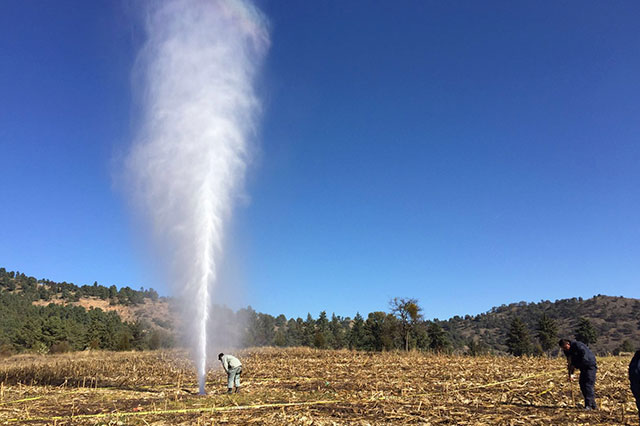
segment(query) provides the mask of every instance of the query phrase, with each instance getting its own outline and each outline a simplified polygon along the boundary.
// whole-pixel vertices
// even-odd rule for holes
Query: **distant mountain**
[[[159,297],[155,290],[107,287],[98,284],[78,286],[68,282],[58,283],[45,279],[38,279],[0,267],[0,352],[22,350],[48,351],[93,348],[121,350],[166,347],[176,344],[176,336],[188,335],[184,329],[190,325],[179,320],[177,303],[171,298]],[[409,347],[423,350],[442,350],[473,354],[488,352],[508,353],[507,336],[514,318],[519,318],[528,330],[534,354],[541,352],[536,330],[543,314],[556,323],[559,337],[574,338],[580,320],[590,322],[598,338],[590,346],[598,353],[612,353],[640,348],[640,300],[599,295],[589,299],[576,298],[534,303],[522,302],[499,306],[479,315],[456,316],[447,320],[420,321],[411,328]],[[320,348],[348,348],[370,350],[393,350],[405,348],[402,320],[389,313],[373,312],[364,317],[357,315],[353,318],[328,315],[323,310],[315,320],[310,314],[304,319],[258,313],[250,307],[234,312],[229,308],[218,306],[212,310],[211,329],[218,337],[243,346],[310,346]],[[555,343],[550,352],[558,352]]]
[[[640,348],[640,300],[631,298],[597,295],[590,299],[574,298],[534,303],[520,302],[493,308],[489,311],[480,315],[460,317],[456,316],[448,320],[439,322],[442,327],[449,333],[456,346],[468,345],[471,340],[485,344],[494,350],[507,351],[506,340],[510,325],[514,318],[518,317],[526,324],[534,341],[538,322],[544,313],[558,324],[558,336],[573,339],[580,318],[585,318],[590,321],[597,333],[597,342],[590,345],[597,353],[612,353],[621,347],[626,340],[634,348]]]

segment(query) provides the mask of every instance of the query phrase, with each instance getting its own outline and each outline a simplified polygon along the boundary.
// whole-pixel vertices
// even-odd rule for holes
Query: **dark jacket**
[[[636,352],[629,365],[629,380],[633,382],[640,383],[640,350],[636,351]]]
[[[590,350],[584,343],[577,341],[571,341],[569,350],[565,352],[566,357],[570,360],[571,364],[576,368],[581,370],[596,367],[596,359],[594,355]]]

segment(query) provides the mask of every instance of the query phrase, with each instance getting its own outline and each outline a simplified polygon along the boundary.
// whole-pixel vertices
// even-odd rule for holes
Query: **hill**
[[[52,304],[67,306],[78,306],[87,309],[100,309],[106,312],[115,312],[124,321],[134,322],[142,320],[150,322],[153,326],[169,330],[173,327],[171,318],[173,314],[170,310],[170,298],[160,297],[154,289],[146,289],[134,290],[127,286],[117,289],[114,285],[107,287],[100,285],[96,282],[91,285],[78,286],[72,283],[63,282],[59,283],[46,279],[37,279],[18,272],[7,272],[5,268],[0,268],[0,292],[18,295],[30,301],[36,306],[45,306]]]
[[[520,302],[493,308],[488,312],[473,316],[455,317],[440,323],[458,345],[467,344],[473,340],[485,344],[494,350],[507,351],[506,340],[510,325],[514,318],[520,318],[525,324],[534,337],[538,322],[543,314],[555,321],[558,327],[558,335],[573,338],[581,317],[590,321],[597,333],[597,341],[590,346],[598,353],[611,353],[621,348],[627,340],[634,348],[640,346],[640,300],[628,298],[597,295],[590,299],[574,298],[557,300],[553,302],[547,300],[536,303]]]
[[[398,312],[371,312],[365,318],[359,314],[352,318],[326,314],[323,310],[315,319],[310,313],[306,319],[285,317],[256,312],[250,307],[235,312],[223,305],[213,308],[210,329],[219,336],[224,336],[229,340],[218,343],[224,346],[233,343],[244,347],[261,346],[277,346],[282,347],[305,346],[323,349],[339,349],[344,348],[375,351],[398,350],[408,347],[412,349],[475,354],[490,352],[505,353],[509,351],[506,342],[510,327],[515,318],[522,321],[529,334],[531,353],[543,353],[535,332],[543,314],[557,325],[557,334],[553,335],[550,353],[558,352],[555,343],[560,336],[574,338],[580,320],[590,322],[598,338],[590,346],[599,354],[630,350],[640,347],[640,300],[598,295],[588,299],[576,298],[534,303],[519,302],[500,306],[478,315],[456,316],[447,320],[424,320],[418,315],[412,321]],[[173,347],[176,336],[187,335],[179,330],[186,325],[179,321],[177,302],[170,298],[160,297],[155,290],[107,287],[98,284],[78,286],[72,283],[58,283],[45,279],[38,279],[0,268],[0,352],[29,350],[38,352],[76,350],[95,348],[117,350]]]
[[[45,279],[37,279],[19,272],[7,271],[4,267],[0,269],[0,353],[11,353],[16,350],[29,350],[43,353],[51,351],[56,352],[94,348],[120,350],[170,347],[173,343],[173,323],[169,299],[160,297],[153,289],[136,291],[128,287],[118,289],[114,286],[106,287],[97,284],[79,286],[66,282],[58,283]]]

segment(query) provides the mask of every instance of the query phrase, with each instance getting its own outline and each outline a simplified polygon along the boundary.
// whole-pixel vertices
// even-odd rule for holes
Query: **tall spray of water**
[[[150,5],[146,17],[147,40],[139,54],[134,72],[140,95],[141,120],[138,132],[127,160],[134,195],[152,224],[155,241],[170,259],[168,272],[180,297],[191,301],[192,318],[184,319],[195,328],[196,356],[200,392],[204,393],[207,359],[207,324],[219,260],[223,250],[224,226],[230,216],[235,194],[240,190],[251,140],[254,136],[259,106],[254,87],[256,75],[269,44],[266,22],[255,7],[243,0],[164,0]]]

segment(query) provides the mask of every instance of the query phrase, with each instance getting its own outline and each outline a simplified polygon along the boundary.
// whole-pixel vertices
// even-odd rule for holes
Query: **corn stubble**
[[[599,358],[598,380],[596,386],[599,408],[597,412],[586,412],[574,406],[581,401],[578,383],[567,384],[564,359],[492,357],[466,357],[417,353],[375,353],[305,349],[281,349],[267,348],[246,350],[238,353],[243,362],[242,391],[238,394],[226,396],[226,377],[218,363],[210,366],[206,396],[198,395],[195,369],[187,353],[178,351],[146,352],[88,352],[45,356],[23,355],[0,360],[0,424],[115,424],[138,425],[215,424],[379,425],[384,424],[457,425],[637,425],[637,415],[626,377],[627,358]]]

